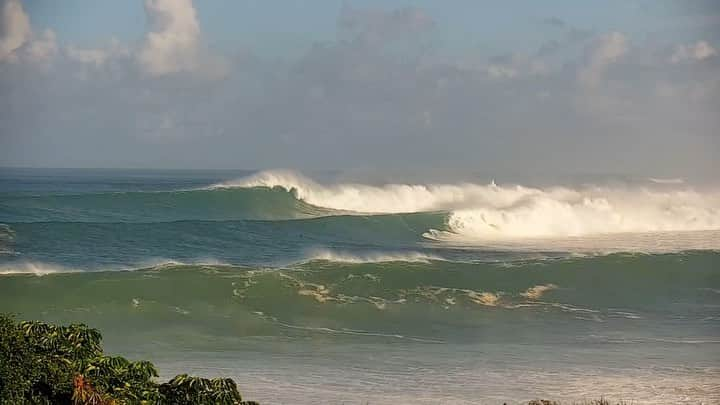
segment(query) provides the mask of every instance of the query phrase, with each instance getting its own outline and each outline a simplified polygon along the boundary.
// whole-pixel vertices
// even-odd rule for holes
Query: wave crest
[[[664,189],[587,186],[578,188],[560,187],[538,188],[518,185],[502,186],[492,183],[485,185],[469,183],[447,184],[389,184],[378,186],[354,183],[323,185],[291,171],[264,171],[240,180],[219,184],[212,187],[280,187],[294,193],[297,198],[315,206],[359,213],[399,213],[445,211],[450,212],[448,219],[448,231],[429,231],[427,236],[433,239],[468,240],[488,240],[514,238],[568,237],[601,234],[679,231],[703,231],[720,229],[720,192],[700,192],[683,185],[675,189]]]
[[[59,265],[40,262],[19,262],[21,263],[7,264],[0,266],[0,275],[21,274],[32,274],[38,276],[42,276],[50,274],[77,272],[78,270],[70,269]]]
[[[355,264],[370,263],[397,262],[424,263],[428,263],[432,261],[439,261],[444,259],[439,257],[418,252],[371,252],[363,254],[340,252],[325,249],[312,251],[307,261],[324,261]]]

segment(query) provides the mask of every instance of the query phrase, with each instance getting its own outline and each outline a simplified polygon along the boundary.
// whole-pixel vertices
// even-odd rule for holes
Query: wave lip
[[[39,276],[58,273],[64,273],[79,272],[77,270],[70,269],[59,265],[50,264],[39,262],[21,262],[19,263],[4,265],[0,266],[0,275],[25,274],[33,274]]]
[[[362,254],[332,251],[327,249],[319,249],[311,252],[306,260],[307,262],[312,261],[324,261],[355,264],[370,263],[397,262],[422,263],[429,263],[432,261],[438,261],[445,260],[438,256],[430,255],[418,252],[370,252]]]
[[[128,272],[150,270],[160,270],[184,267],[235,267],[233,265],[211,257],[201,257],[193,260],[178,260],[163,258],[151,258],[145,259],[131,265],[102,266],[86,268],[78,267],[69,267],[58,264],[39,261],[17,261],[0,264],[0,275],[32,274],[40,276],[52,274],[79,273],[122,272]]]
[[[389,184],[378,186],[354,183],[322,185],[292,171],[275,170],[261,172],[242,179],[213,185],[209,188],[244,188],[263,187],[272,188],[279,187],[294,193],[297,198],[315,206],[350,212],[381,214],[445,211],[458,207],[470,205],[496,186],[492,184],[486,186],[467,183],[459,184]]]

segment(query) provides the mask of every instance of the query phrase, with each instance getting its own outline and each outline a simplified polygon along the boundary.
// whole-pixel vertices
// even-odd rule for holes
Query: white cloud
[[[107,52],[101,49],[82,49],[71,45],[66,48],[65,51],[67,57],[72,60],[82,63],[92,64],[98,67],[103,65],[107,60],[108,56]]]
[[[211,78],[221,77],[227,74],[227,66],[224,59],[207,51],[201,44],[201,32],[192,0],[145,0],[145,9],[149,22],[149,30],[139,47],[131,47],[114,39],[104,46],[93,48],[83,48],[70,44],[63,46],[62,55],[69,61],[96,68],[100,68],[120,59],[129,59],[135,62],[142,72],[151,76],[159,76],[183,72],[189,72],[202,77]],[[45,69],[50,66],[58,53],[59,45],[54,31],[47,29],[39,33],[33,31],[28,14],[24,10],[21,0],[0,0],[0,63],[5,62],[33,64]]]
[[[0,62],[15,62],[24,61],[46,66],[57,51],[56,35],[53,30],[47,29],[40,35],[33,33],[29,18],[19,0],[0,0],[0,46]]]
[[[0,62],[7,60],[15,60],[17,57],[15,51],[25,44],[30,38],[32,34],[29,19],[22,6],[20,0],[0,0]]]
[[[579,79],[580,83],[588,87],[596,87],[609,66],[616,62],[627,53],[629,47],[627,38],[622,33],[616,32],[612,32],[601,37],[596,41],[590,55],[589,63],[579,72]]]
[[[519,74],[518,70],[514,67],[506,65],[492,64],[487,67],[487,72],[490,77],[495,78],[515,78]]]
[[[685,44],[676,46],[674,51],[670,59],[672,63],[677,63],[694,60],[699,62],[717,54],[717,50],[711,46],[707,41],[698,41],[697,43],[685,45]]]
[[[549,73],[550,69],[541,59],[529,57],[521,54],[514,54],[508,57],[494,58],[484,69],[489,77],[493,79],[512,79],[520,77],[527,77],[541,75]]]
[[[22,56],[32,62],[44,64],[49,62],[52,57],[57,53],[56,35],[51,29],[46,29],[40,37],[32,39],[23,50]]]
[[[79,48],[73,45],[65,46],[65,56],[70,60],[84,64],[93,65],[98,68],[104,65],[113,58],[120,57],[127,57],[131,55],[130,49],[126,46],[122,44],[114,37],[110,42],[109,46],[104,48]]]
[[[152,75],[160,75],[185,71],[195,71],[199,65],[199,54],[200,28],[196,16],[196,12],[191,0],[146,0],[145,7],[151,26],[151,31],[147,33],[141,50],[138,56],[139,63],[146,72]]]

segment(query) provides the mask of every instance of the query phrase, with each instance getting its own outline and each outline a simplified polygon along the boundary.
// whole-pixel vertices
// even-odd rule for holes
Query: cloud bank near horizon
[[[223,53],[208,46],[192,0],[145,0],[147,30],[139,41],[126,43],[113,38],[101,46],[89,47],[63,41],[51,27],[36,27],[20,0],[0,0],[0,165],[75,167],[126,167],[361,168],[370,167],[407,168],[450,167],[491,171],[616,172],[668,175],[702,174],[718,170],[720,119],[716,111],[720,103],[720,61],[718,35],[708,29],[706,37],[660,42],[616,30],[595,32],[578,28],[552,15],[540,23],[548,32],[548,40],[535,50],[486,55],[473,48],[451,53],[435,40],[439,24],[428,11],[418,7],[386,9],[343,6],[337,18],[336,39],[310,45],[296,57],[277,61],[246,49]]]

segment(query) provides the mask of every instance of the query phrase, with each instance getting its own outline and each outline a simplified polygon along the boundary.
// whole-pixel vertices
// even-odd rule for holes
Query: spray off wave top
[[[447,184],[390,184],[378,186],[351,183],[345,184],[322,185],[293,172],[285,171],[266,171],[236,181],[217,184],[212,188],[227,188],[280,187],[293,193],[299,199],[311,205],[335,210],[377,214],[448,211],[447,230],[429,230],[427,236],[436,239],[461,240],[487,240],[511,238],[575,237],[602,234],[700,231],[720,230],[720,192],[700,192],[685,186],[668,189],[605,187],[601,186],[533,188],[519,185],[503,186],[493,183],[485,185],[469,183]]]

